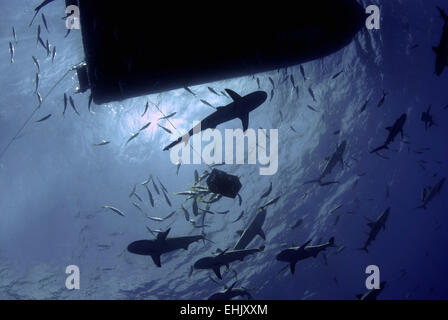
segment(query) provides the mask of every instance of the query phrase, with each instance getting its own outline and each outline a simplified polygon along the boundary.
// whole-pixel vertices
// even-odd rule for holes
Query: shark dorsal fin
[[[242,98],[241,96],[232,90],[230,89],[225,89],[225,90],[231,98],[235,101],[237,101]]]
[[[169,229],[164,232],[162,232],[157,235],[157,239],[160,240],[165,240],[167,237],[171,229],[170,227]]]
[[[300,246],[299,250],[303,249],[309,245],[312,241],[312,239],[309,240],[304,244],[301,246]]]

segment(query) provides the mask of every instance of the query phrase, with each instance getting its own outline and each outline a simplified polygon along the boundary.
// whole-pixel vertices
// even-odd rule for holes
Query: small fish
[[[136,133],[132,133],[130,138],[127,140],[126,144],[127,144],[139,136],[140,132]]]
[[[56,46],[54,46],[52,52],[52,62],[53,64],[56,56]]]
[[[291,230],[295,230],[297,228],[303,223],[303,219],[300,218],[291,228]]]
[[[186,221],[189,222],[190,220],[190,216],[188,210],[183,207],[183,205],[181,205],[181,209],[183,210]]]
[[[260,199],[262,199],[269,196],[272,190],[272,182],[270,182],[270,184],[268,188],[262,195]]]
[[[10,63],[13,64],[14,62],[15,51],[14,46],[10,41],[9,43],[10,59]]]
[[[170,134],[172,134],[172,132],[168,129],[164,127],[159,124],[157,124],[158,126],[159,127],[165,131]]]
[[[104,141],[99,142],[101,143],[93,144],[94,147],[104,146],[110,144],[110,141],[102,140]]]
[[[46,41],[45,48],[47,53],[47,57],[50,56],[51,53],[50,46],[48,39]]]
[[[41,27],[39,24],[37,30],[36,46],[36,48],[38,44],[41,39],[40,34],[41,36]]]
[[[379,108],[381,108],[385,102],[386,98],[388,94],[387,92],[383,90],[383,95],[377,106]]]
[[[215,213],[221,215],[225,215],[229,213],[230,211],[231,210],[228,210],[224,211],[215,211]]]
[[[42,12],[41,16],[42,20],[46,30],[47,30],[48,34],[49,32],[47,21],[45,16]]]
[[[335,212],[343,206],[343,204],[340,204],[338,205],[334,208],[329,211],[328,214],[331,214]]]
[[[49,117],[50,119],[52,115],[50,114],[46,116],[35,122],[38,123],[43,122],[49,119]]]
[[[177,112],[174,112],[166,116],[160,118],[157,120],[165,120],[171,118],[177,114]]]
[[[338,131],[333,132],[333,135],[339,135],[341,132],[341,130],[336,130]]]
[[[168,193],[168,192],[167,188],[163,185],[159,178],[157,176],[157,179],[161,187],[164,192]]]
[[[363,113],[366,109],[368,105],[370,100],[368,98],[362,107],[360,111],[360,113]]]
[[[162,192],[167,203],[171,208],[172,205],[168,197],[168,196],[164,190],[161,190],[164,192]]]
[[[72,97],[70,95],[69,97],[69,101],[72,108],[77,115],[80,116],[79,112],[78,112],[74,103],[74,101]]]
[[[297,132],[293,126],[290,126],[290,128],[294,133],[298,133]]]
[[[262,88],[261,87],[260,84],[260,80],[257,76],[256,82],[257,80],[258,89]]]
[[[334,80],[338,78],[344,71],[344,70],[341,71],[335,74],[332,78],[332,80]]]
[[[145,106],[145,108],[143,114],[140,116],[142,117],[146,114],[149,108],[149,102],[147,102]]]
[[[148,195],[148,197],[152,207],[154,207],[154,202],[152,194],[149,189],[147,185],[148,184],[144,184],[145,187]]]
[[[38,101],[38,105],[40,106],[42,104],[43,100],[41,95],[38,91],[36,94]]]
[[[162,219],[166,220],[172,217],[176,212],[177,211],[174,211],[172,212]]]
[[[293,87],[295,88],[295,80],[293,75],[291,73],[290,78],[290,80]]]
[[[190,88],[186,87],[184,87],[184,91],[185,89],[186,91],[194,96],[196,96],[196,95]]]
[[[280,196],[279,196],[275,198],[271,200],[270,200],[263,205],[259,208],[258,209],[258,210],[262,210],[271,205],[275,204],[280,198]]]
[[[14,27],[12,27],[12,33],[13,39],[16,45],[18,43],[17,36],[16,32]]]
[[[309,93],[312,98],[315,103],[316,101],[316,100],[314,92],[310,86],[308,90],[309,92]]]
[[[152,217],[148,216],[147,218],[154,221],[158,222],[162,222],[165,220],[162,218],[156,217]]]
[[[129,195],[129,198],[131,198],[135,193],[136,192],[137,184],[134,184]]]
[[[119,215],[123,217],[125,217],[124,213],[123,213],[119,210],[114,207],[110,206],[103,206],[103,208],[112,210],[114,212]]]
[[[38,59],[34,56],[32,56],[33,61],[38,70],[38,73],[40,73],[40,65]]]
[[[65,116],[65,114],[67,106],[68,99],[66,93],[64,93],[64,105],[63,116]]]
[[[240,194],[237,194],[237,196],[239,200],[239,206],[243,205],[242,204],[242,198]]]
[[[270,76],[269,79],[269,80],[273,88],[271,89],[275,89],[275,85],[273,80]]]
[[[46,45],[41,38],[38,38],[38,42],[42,47],[43,48],[47,51],[47,49]]]
[[[275,93],[273,88],[271,91],[270,98],[270,103],[273,99]]]
[[[149,122],[143,126],[139,131],[139,132],[143,131],[148,128],[151,124],[151,122]]]
[[[151,178],[153,186],[157,194],[160,195],[159,189],[158,188],[154,181],[154,180],[151,175]]]
[[[245,212],[244,209],[240,214],[236,220],[235,220],[231,222],[234,223],[240,220],[243,216]]]
[[[302,65],[300,67],[300,71],[305,82],[307,79],[305,73],[305,71]]]
[[[208,90],[214,94],[218,96],[220,96],[213,88],[209,87],[208,86]]]
[[[140,202],[143,202],[142,198],[135,192],[134,192],[133,196],[137,198]]]
[[[311,110],[315,112],[318,112],[316,109],[309,105],[306,106]]]
[[[35,93],[39,92],[38,91],[39,85],[39,77],[40,79],[39,73],[36,73],[35,78]]]
[[[215,109],[215,107],[205,100],[201,99],[200,101],[204,104],[214,109]]]
[[[142,214],[143,212],[143,211],[139,205],[137,203],[133,202],[132,204],[133,204],[135,208],[137,208]]]

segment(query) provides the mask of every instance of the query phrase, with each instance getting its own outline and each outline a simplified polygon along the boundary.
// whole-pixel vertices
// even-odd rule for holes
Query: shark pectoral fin
[[[290,268],[291,272],[293,275],[295,274],[295,270],[296,262],[291,262],[290,264]]]
[[[216,267],[214,267],[213,270],[216,276],[221,280],[222,280],[222,277],[220,271],[220,267],[218,266]]]
[[[266,240],[266,237],[264,231],[260,228],[259,232],[258,233],[259,236],[264,240]]]
[[[152,254],[151,257],[156,266],[160,268],[161,267],[160,254]]]
[[[230,89],[225,89],[225,90],[231,98],[235,101],[236,101],[242,98],[241,96],[232,90]]]
[[[243,115],[240,117],[239,117],[242,122],[243,130],[245,132],[246,132],[249,126],[249,113],[248,113],[244,115]]]

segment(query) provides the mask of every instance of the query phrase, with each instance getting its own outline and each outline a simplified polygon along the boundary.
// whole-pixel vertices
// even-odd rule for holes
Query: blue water
[[[380,268],[382,281],[389,282],[380,299],[447,299],[448,227],[446,189],[430,203],[427,210],[418,210],[421,190],[447,176],[448,154],[445,141],[447,134],[447,71],[440,77],[435,77],[435,55],[431,48],[440,42],[443,23],[435,6],[447,7],[444,1],[407,0],[373,1],[364,4],[379,4],[382,15],[381,30],[362,30],[351,44],[336,54],[303,65],[309,80],[304,82],[298,66],[288,69],[300,87],[298,98],[289,81],[276,87],[274,99],[251,113],[251,126],[279,129],[279,170],[275,176],[259,176],[257,165],[223,166],[225,171],[241,177],[243,202],[240,208],[238,200],[223,199],[211,208],[218,211],[231,210],[228,215],[207,216],[206,235],[216,244],[196,242],[186,251],[180,250],[162,256],[162,268],[156,268],[149,257],[135,256],[123,250],[133,241],[152,237],[145,228],[172,228],[170,236],[199,234],[184,218],[180,206],[185,198],[172,193],[186,190],[192,185],[194,172],[208,169],[206,165],[183,165],[176,177],[176,168],[162,148],[174,138],[154,125],[126,147],[125,141],[146,122],[156,120],[162,115],[152,106],[145,118],[140,116],[148,98],[166,112],[177,112],[173,122],[178,129],[188,129],[193,121],[202,119],[212,111],[198,99],[205,99],[216,106],[229,104],[229,98],[214,96],[206,87],[229,88],[243,95],[257,90],[257,83],[251,76],[193,87],[197,98],[182,90],[93,107],[94,115],[87,112],[88,94],[73,95],[78,79],[72,73],[53,91],[32,120],[37,120],[51,113],[53,118],[39,124],[31,122],[0,160],[0,299],[204,299],[236,280],[231,273],[225,273],[223,283],[217,284],[209,279],[213,271],[196,271],[189,277],[190,266],[198,259],[234,245],[238,238],[236,232],[246,226],[262,203],[261,194],[273,183],[272,197],[282,195],[281,201],[269,208],[264,228],[267,237],[265,251],[230,265],[237,272],[238,286],[249,288],[256,299],[354,299],[356,294],[365,292],[366,267],[373,264]],[[58,48],[54,64],[41,46],[36,46],[36,29],[40,16],[30,30],[28,25],[37,1],[19,0],[1,3],[0,38],[0,148],[4,147],[37,105],[34,89],[35,68],[31,56],[37,56],[41,66],[40,91],[44,96],[69,67],[84,59],[80,32],[74,29],[65,40],[64,4],[59,0],[44,9],[51,33],[42,28],[42,38]],[[168,190],[177,216],[160,224],[144,218],[134,207],[128,196],[133,185],[147,179],[150,173],[160,178]],[[334,248],[326,250],[327,266],[323,256],[298,262],[294,277],[275,257],[286,245],[299,245],[310,239],[325,242],[334,235],[337,246],[347,247],[339,255]],[[327,158],[344,139],[348,142],[344,168],[338,165],[329,178],[341,183],[325,187],[302,184],[319,176]],[[408,114],[404,141],[399,136],[389,150],[382,153],[387,159],[370,154],[370,150],[382,144],[387,134],[386,130],[403,112]],[[364,244],[368,230],[366,217],[374,219],[388,207],[392,207],[390,219],[366,253],[355,250]],[[156,209],[149,207],[145,189],[136,190],[145,202],[142,207],[148,215],[165,217],[172,209],[151,189],[156,201]],[[67,265],[78,265],[81,273],[81,290],[69,291],[65,287]],[[263,90],[271,92],[270,76],[277,83],[284,75],[276,71],[258,75]],[[431,104],[436,126],[425,131],[419,115]],[[8,46],[13,25],[18,35],[15,63],[10,65]],[[81,117],[76,116],[70,108],[62,117],[64,92],[73,96]],[[105,205],[112,205],[127,213],[124,219],[101,208]],[[376,108],[384,89],[389,93],[382,108]],[[300,217],[305,222],[293,232],[289,229]],[[318,102],[314,103],[308,92],[309,85],[313,88]],[[257,237],[248,247],[259,247],[264,242]],[[91,147],[104,139],[112,142],[104,147]],[[371,99],[366,111],[360,115],[360,109],[367,99]],[[247,212],[239,222],[232,223],[243,209]],[[232,121],[221,128],[238,127],[240,122]],[[335,81],[330,78],[343,69],[344,73]],[[413,152],[427,147],[432,149],[421,154]],[[328,213],[339,204],[344,205],[334,213]],[[424,170],[419,164],[420,159],[427,161]],[[314,106],[319,112],[308,110],[307,104]],[[191,214],[191,201],[185,204]],[[390,197],[385,196],[389,184]]]

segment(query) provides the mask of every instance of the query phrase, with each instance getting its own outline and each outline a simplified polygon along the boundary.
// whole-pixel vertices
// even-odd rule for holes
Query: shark
[[[310,245],[312,240],[307,241],[306,243],[301,246],[294,246],[284,250],[279,253],[276,257],[277,261],[288,262],[290,265],[291,274],[295,274],[295,269],[297,262],[312,257],[316,258],[319,253],[324,251],[330,247],[336,247],[334,241],[334,237],[331,237],[328,242],[323,244],[317,245]]]
[[[344,166],[343,156],[347,145],[347,141],[343,141],[337,148],[333,155],[326,160],[328,160],[326,165],[321,175],[317,179],[305,182],[305,184],[314,183],[319,183],[321,187],[322,186],[325,186],[338,183],[340,183],[336,181],[328,182],[323,182],[322,179],[328,175],[330,175],[333,170],[338,163],[342,163],[341,164],[343,168]]]
[[[247,227],[241,234],[241,236],[234,248],[234,250],[238,250],[245,249],[256,236],[260,236],[263,240],[267,240],[264,232],[262,229],[266,216],[267,211],[263,209],[262,211],[256,214],[255,218],[251,221]]]
[[[389,206],[376,220],[377,221],[372,221],[368,219],[369,222],[368,225],[370,227],[370,231],[368,234],[368,238],[365,243],[363,247],[359,249],[368,252],[368,248],[371,244],[376,238],[381,229],[385,230],[385,226],[388,219],[390,215],[391,209]]]
[[[394,123],[392,126],[386,128],[389,132],[388,136],[385,141],[383,145],[376,148],[369,153],[377,153],[377,152],[385,149],[389,149],[389,145],[394,141],[397,136],[401,133],[402,139],[404,136],[404,126],[406,122],[407,118],[407,114],[402,114]]]
[[[259,247],[261,248],[255,249],[232,250],[228,250],[223,251],[216,255],[202,258],[195,262],[194,267],[196,269],[212,269],[218,278],[222,280],[222,276],[220,270],[221,266],[225,266],[229,268],[230,263],[238,260],[243,261],[245,257],[256,253],[264,251],[264,246]]]
[[[265,102],[268,96],[266,92],[262,91],[257,91],[249,94],[244,97],[229,89],[225,89],[229,96],[232,98],[233,102],[225,106],[218,107],[215,112],[208,116],[186,134],[170,144],[163,149],[165,151],[169,150],[183,141],[186,143],[190,140],[188,139],[195,134],[208,129],[214,129],[219,125],[237,118],[241,120],[244,132],[249,128],[249,113],[257,108]]]
[[[181,249],[188,250],[189,245],[200,240],[206,240],[204,235],[189,236],[179,237],[175,237],[169,238],[167,237],[171,229],[169,229],[164,232],[158,233],[156,239],[150,240],[141,240],[133,242],[129,245],[128,244],[127,250],[131,253],[139,255],[151,256],[152,259],[155,265],[160,268],[161,266],[161,261],[160,259],[162,254]]]
[[[243,288],[235,288],[235,286],[237,282],[235,282],[228,288],[226,288],[222,291],[214,294],[209,297],[208,300],[230,300],[236,297],[245,297],[249,300],[252,300],[253,298],[249,291],[247,289]]]
[[[440,194],[446,180],[446,178],[444,178],[442,179],[433,186],[435,187],[430,188],[430,192],[427,196],[422,199],[423,200],[423,204],[417,208],[425,209],[426,210],[427,209],[427,205],[434,199],[436,195]]]

